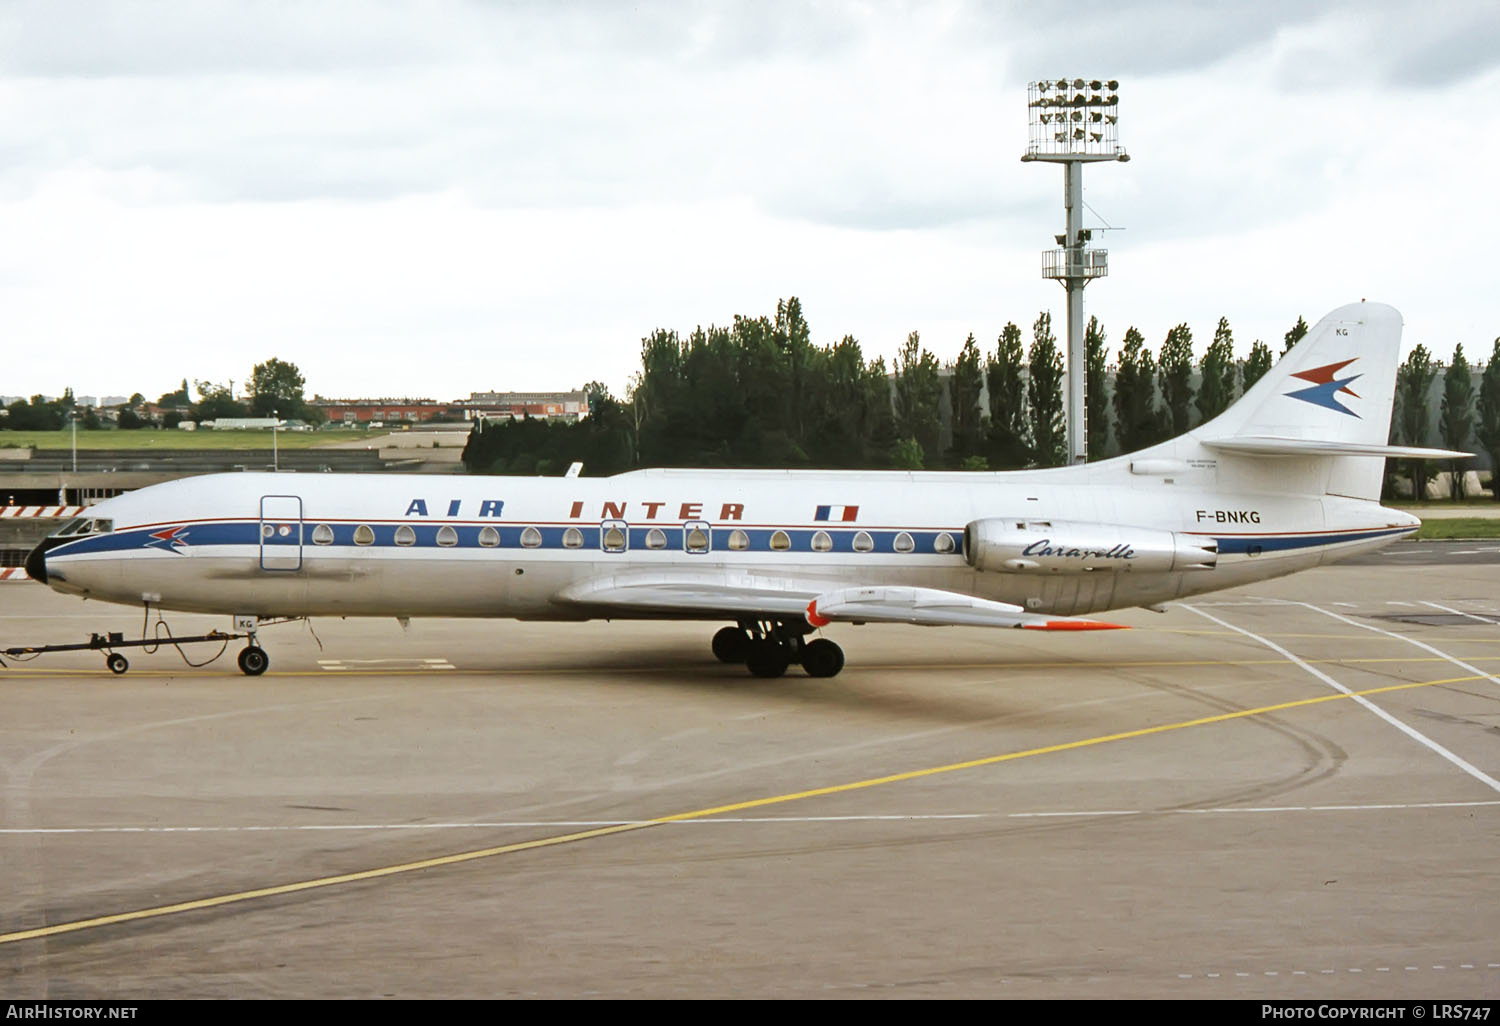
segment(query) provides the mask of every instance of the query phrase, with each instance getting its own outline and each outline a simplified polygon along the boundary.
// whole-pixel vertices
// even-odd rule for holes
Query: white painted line
[[[1500,782],[1441,745],[1417,731],[1364,697],[1355,693],[1326,673],[1311,665],[1285,648],[1248,630],[1238,627],[1192,606],[1184,607],[1229,629],[1245,635],[1276,651],[1308,673],[1365,708],[1493,790],[1500,794]],[[1366,625],[1308,603],[1293,603],[1312,609],[1351,625],[1361,627],[1414,643],[1464,668],[1477,676],[1495,678],[1432,647],[1394,633]]]
[[[662,825],[693,827],[718,825],[803,824],[883,822],[963,821],[992,819],[1081,818],[1139,815],[1184,815],[1346,812],[1500,807],[1500,800],[1482,801],[1438,802],[1395,804],[1260,807],[1230,807],[1206,809],[1083,810],[1064,812],[909,814],[888,814],[788,817],[719,817],[683,821]],[[350,831],[442,830],[508,829],[513,828],[582,829],[650,823],[646,820],[525,820],[457,822],[209,826],[117,826],[29,828],[0,828],[0,835],[228,833]]]
[[[1351,625],[1409,643],[1448,661],[1470,673],[1500,684],[1500,677],[1487,673],[1460,659],[1433,646],[1412,637],[1353,620],[1331,611],[1306,603],[1297,602],[1292,604],[1300,605]],[[1459,612],[1442,606],[1435,607],[1450,612]]]
[[[1481,623],[1491,626],[1497,626],[1494,622],[1483,617],[1436,603],[1428,601],[1423,601],[1425,605],[1453,614],[1463,616]]]

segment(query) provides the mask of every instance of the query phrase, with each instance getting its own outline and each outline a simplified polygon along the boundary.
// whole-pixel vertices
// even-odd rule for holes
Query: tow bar
[[[222,642],[226,648],[230,641],[242,638],[253,638],[253,633],[228,633],[215,630],[203,635],[184,637],[169,636],[136,640],[125,640],[122,632],[92,633],[89,641],[84,643],[13,647],[0,650],[0,654],[16,659],[29,659],[42,654],[62,652],[96,650],[106,652],[106,667],[117,675],[125,673],[129,668],[129,663],[125,656],[114,649],[149,647],[153,649],[165,642],[180,647],[181,643]]]

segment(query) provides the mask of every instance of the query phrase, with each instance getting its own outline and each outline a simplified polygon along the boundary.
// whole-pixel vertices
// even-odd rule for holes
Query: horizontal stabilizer
[[[1454,459],[1470,457],[1472,453],[1441,449],[1363,443],[1348,441],[1282,437],[1253,436],[1204,440],[1200,443],[1210,449],[1255,456],[1285,457],[1334,456],[1358,456],[1418,459]]]
[[[887,622],[934,626],[974,626],[1056,630],[1118,629],[1125,626],[1083,619],[1055,617],[1027,612],[1019,606],[936,589],[905,587],[853,587],[818,595],[806,608],[806,617],[813,626],[823,626],[831,622]]]

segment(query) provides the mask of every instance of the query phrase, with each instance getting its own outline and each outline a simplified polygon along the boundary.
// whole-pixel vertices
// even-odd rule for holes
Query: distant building
[[[226,418],[222,417],[215,420],[206,420],[201,422],[201,427],[213,430],[268,430],[286,423],[275,418]]]
[[[583,391],[563,392],[473,392],[467,402],[463,403],[465,418],[470,419],[521,419],[525,417],[540,419],[556,419],[576,421],[587,417],[589,412],[588,397]]]
[[[440,402],[429,399],[407,398],[353,399],[329,399],[315,397],[308,404],[323,411],[330,424],[367,425],[379,425],[417,423],[439,420],[461,421],[467,417],[461,402]]]
[[[368,425],[416,424],[428,422],[534,418],[576,421],[587,416],[589,411],[587,395],[581,391],[551,392],[490,392],[473,392],[468,399],[445,402],[422,398],[330,399],[317,396],[308,404],[321,409],[331,424]]]

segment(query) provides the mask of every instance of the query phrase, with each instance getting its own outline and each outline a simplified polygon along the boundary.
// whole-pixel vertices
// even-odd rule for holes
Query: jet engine
[[[973,521],[965,527],[965,558],[976,570],[1011,573],[1162,572],[1211,569],[1216,565],[1218,550],[1216,539],[1169,531],[1102,523],[990,518]]]

